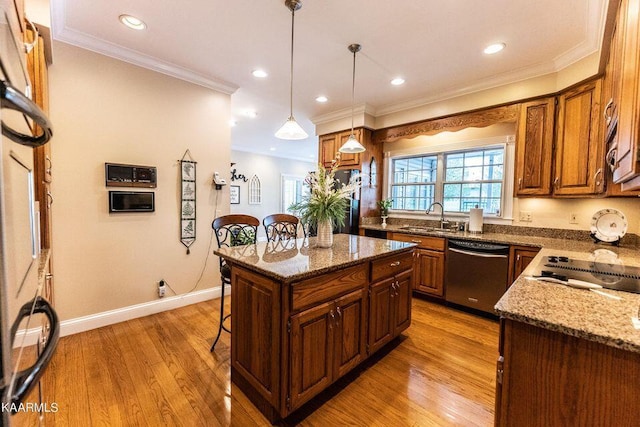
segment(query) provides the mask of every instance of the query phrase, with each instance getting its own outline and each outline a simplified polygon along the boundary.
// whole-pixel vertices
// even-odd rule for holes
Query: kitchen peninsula
[[[389,240],[339,234],[334,236],[334,245],[328,249],[315,247],[315,238],[275,242],[261,242],[257,244],[218,249],[213,252],[232,266],[231,311],[232,315],[231,362],[232,380],[271,422],[286,417],[377,351],[408,327],[411,321],[411,288],[414,244]]]

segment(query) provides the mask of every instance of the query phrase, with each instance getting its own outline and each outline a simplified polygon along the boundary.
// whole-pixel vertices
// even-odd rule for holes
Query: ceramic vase
[[[318,222],[317,229],[317,246],[323,248],[330,248],[333,243],[333,229],[331,220],[324,221]]]
[[[386,228],[387,224],[386,222],[387,218],[387,216],[381,216],[382,222],[381,226],[383,227],[381,228]]]

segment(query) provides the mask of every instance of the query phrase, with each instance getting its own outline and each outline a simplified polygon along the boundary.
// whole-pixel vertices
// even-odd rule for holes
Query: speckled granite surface
[[[215,249],[214,253],[226,259],[232,264],[237,264],[268,277],[287,283],[342,269],[359,263],[410,250],[416,245],[412,243],[394,241],[342,234],[336,234],[332,248],[316,248],[316,238],[311,238],[285,242],[262,242],[252,245]]]
[[[483,241],[543,248],[530,265],[496,304],[496,312],[501,316],[577,337],[594,341],[629,351],[640,352],[640,330],[635,327],[631,319],[640,317],[640,294],[603,289],[604,293],[618,296],[621,300],[609,298],[595,292],[527,279],[542,258],[550,255],[565,256],[578,260],[592,260],[604,251],[623,265],[640,267],[640,249],[635,235],[625,235],[619,248],[606,244],[596,244],[590,240],[588,232],[498,226],[485,228],[486,232],[482,234],[408,231],[401,229],[406,224],[389,224],[384,230],[386,231]],[[369,224],[360,227],[366,229],[383,230],[380,224]],[[530,235],[536,233],[547,237]]]
[[[615,299],[587,290],[570,288],[563,285],[540,282],[528,278],[541,258],[559,254],[557,250],[544,248],[498,302],[495,308],[497,312],[501,316],[577,337],[594,341],[629,351],[640,352],[640,329],[635,328],[633,318],[638,318],[640,306],[640,294],[603,289],[601,292],[621,298]],[[578,260],[593,260],[595,255],[588,252],[567,251],[560,254]],[[640,266],[639,258],[636,250],[635,256],[631,254],[620,255],[619,260],[625,265]]]

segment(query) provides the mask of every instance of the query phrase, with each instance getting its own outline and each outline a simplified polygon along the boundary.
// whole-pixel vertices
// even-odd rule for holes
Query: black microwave
[[[122,164],[105,163],[105,174],[106,186],[134,187],[153,188],[157,187],[157,172],[155,167],[147,166],[142,166]]]
[[[155,212],[155,192],[135,192],[113,191],[109,191],[109,213],[134,212]]]

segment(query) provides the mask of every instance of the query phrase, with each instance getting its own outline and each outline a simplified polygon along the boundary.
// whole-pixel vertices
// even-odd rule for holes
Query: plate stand
[[[621,240],[620,236],[617,240],[610,242],[605,242],[596,237],[596,233],[590,233],[591,238],[593,239],[595,243],[608,243],[612,245],[613,246],[619,246]]]

